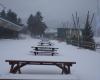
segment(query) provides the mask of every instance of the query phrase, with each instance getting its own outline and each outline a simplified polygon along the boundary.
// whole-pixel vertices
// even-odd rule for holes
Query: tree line
[[[95,43],[94,39],[93,38],[94,34],[92,29],[93,25],[92,24],[94,16],[94,13],[91,18],[91,15],[90,17],[89,11],[88,11],[85,22],[84,27],[82,30],[82,39],[80,39],[80,36],[76,36],[78,37],[74,36],[72,39],[72,40],[77,41],[77,45],[80,46],[83,46],[85,49],[86,48],[95,49],[94,45]],[[30,15],[28,19],[27,20],[27,28],[26,28],[29,33],[31,36],[32,37],[37,36],[41,36],[45,34],[45,29],[46,31],[47,26],[43,20],[42,13],[38,11],[35,15],[31,14]],[[8,11],[2,10],[0,13],[0,17],[4,19],[8,20],[16,24],[21,26],[23,25],[22,22],[21,18],[18,18],[17,14],[10,9]],[[73,25],[75,29],[79,29],[80,31],[80,19],[78,15],[77,16],[77,11],[74,17],[73,13],[72,15],[73,21]],[[90,42],[94,44],[93,45],[91,44],[93,47],[88,46],[84,46],[83,45],[90,45]],[[59,31],[61,32],[60,35],[62,34],[62,36],[64,32],[62,30],[62,33],[60,29]],[[77,35],[81,34],[79,32],[78,31]],[[64,35],[65,37],[66,40],[66,35]]]
[[[17,14],[10,9],[8,11],[2,10],[0,13],[0,17],[7,20],[12,22],[18,25],[22,26],[22,22],[21,18],[17,16]]]
[[[46,26],[45,22],[43,22],[43,18],[41,12],[38,11],[36,14],[37,15],[30,14],[29,18],[27,20],[27,24],[26,28],[23,29],[22,32],[26,31],[30,31],[29,32],[32,38],[34,36],[39,36],[37,35],[42,36],[43,35],[46,28],[47,28],[47,24]],[[13,12],[10,8],[8,11],[2,10],[0,13],[0,17],[7,20],[12,22],[18,25],[22,26],[25,24],[22,24],[22,22],[21,18],[17,16],[17,13]],[[26,29],[26,30],[25,31],[25,29]]]

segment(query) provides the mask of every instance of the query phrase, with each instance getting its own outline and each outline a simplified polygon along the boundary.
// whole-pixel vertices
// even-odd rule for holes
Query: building
[[[59,40],[65,40],[66,38],[66,28],[57,28],[57,36]]]
[[[57,38],[57,29],[55,28],[47,28],[45,31],[44,37],[48,38],[53,39]]]
[[[20,32],[23,28],[23,27],[15,24],[9,21],[2,18],[0,18],[0,38],[18,38],[19,31]]]
[[[80,39],[78,38],[82,37],[82,29],[72,28],[57,28],[57,35],[58,39],[63,40],[69,40]]]

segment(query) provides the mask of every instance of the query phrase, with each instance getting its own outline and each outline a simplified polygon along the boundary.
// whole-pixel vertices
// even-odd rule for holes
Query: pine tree
[[[34,16],[31,14],[28,19],[27,21],[28,27],[29,32],[30,30],[31,36],[33,36],[33,32],[34,28],[33,30],[34,22],[33,24],[34,20]]]
[[[34,31],[35,35],[42,35],[43,24],[42,19],[43,21],[43,18],[41,14],[41,12],[37,12],[35,16],[34,24],[34,28],[35,30]]]
[[[43,18],[41,12],[38,11],[35,16],[36,22],[35,21],[36,28],[37,30],[35,31],[37,31],[36,34],[41,36],[42,35],[43,35],[45,30],[47,27],[45,23],[43,22]]]
[[[6,18],[6,14],[5,10],[2,10],[0,13],[0,17],[4,18],[5,20]]]
[[[21,26],[23,25],[22,22],[21,18],[18,18],[17,20],[17,24]]]
[[[31,36],[35,35],[33,36],[39,35],[40,35],[40,36],[44,34],[44,32],[47,27],[45,23],[41,21],[43,21],[43,16],[42,18],[41,12],[37,12],[35,16],[34,17],[31,13],[30,17],[29,17],[27,22],[29,31],[31,32]]]
[[[17,14],[16,13],[11,11],[12,10],[8,10],[7,15],[7,20],[8,20],[16,24],[17,24]]]
[[[94,50],[95,48],[94,44],[95,44],[93,37],[94,36],[92,28],[92,19],[94,18],[92,18],[90,23],[89,18],[90,20],[89,10],[88,12],[86,20],[85,27],[83,30],[83,44],[84,48],[86,48]],[[84,45],[85,45],[85,46],[84,47]]]

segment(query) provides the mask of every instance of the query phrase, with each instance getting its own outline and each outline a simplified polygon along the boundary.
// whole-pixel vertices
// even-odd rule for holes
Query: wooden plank
[[[45,54],[49,54],[53,56],[53,55],[58,54],[57,52],[53,51],[34,51],[33,53],[36,55],[43,54],[41,55]]]
[[[32,46],[31,48],[42,48],[53,49],[60,49],[58,48],[45,46],[35,46],[37,47]]]
[[[58,50],[46,49],[36,49],[38,50],[34,49],[32,50],[39,51],[56,51]]]
[[[36,61],[24,60],[5,60],[5,62],[16,62],[14,63],[23,62],[34,62],[38,63],[42,62],[47,63],[57,63],[62,64],[60,63],[69,64],[76,64],[76,62],[72,62],[68,61],[70,62],[64,61],[66,62],[62,61],[61,62],[59,61]]]
[[[51,53],[58,54],[57,52],[53,51],[35,51],[32,53],[47,53],[47,54]]]

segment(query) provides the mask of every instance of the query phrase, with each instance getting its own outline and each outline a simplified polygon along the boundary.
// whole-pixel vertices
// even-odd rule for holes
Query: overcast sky
[[[54,22],[55,24],[58,20],[60,23],[60,21],[64,22],[62,21],[67,21],[71,19],[72,15],[72,13],[75,13],[76,11],[81,15],[86,15],[86,14],[88,10],[92,12],[96,12],[97,8],[97,0],[0,0],[0,4],[1,3],[7,7],[7,9],[11,9],[19,15],[17,16],[19,16],[23,19],[27,19],[31,13],[32,14],[34,15],[37,11],[41,11],[42,13],[43,18],[44,16],[44,20],[48,22],[49,21],[53,22],[53,21],[57,21],[55,22]],[[2,9],[1,5],[0,8]]]

